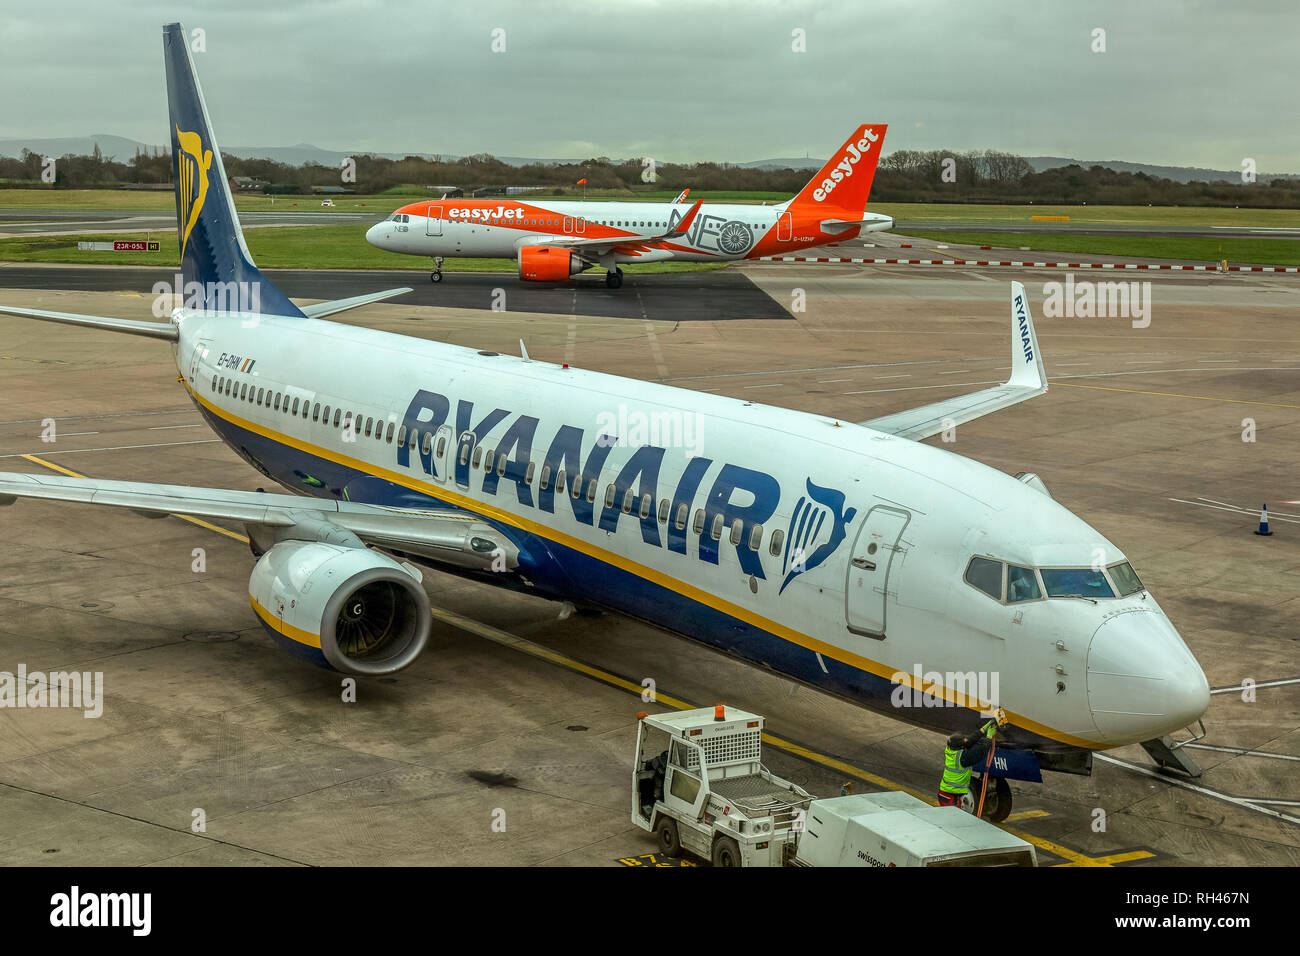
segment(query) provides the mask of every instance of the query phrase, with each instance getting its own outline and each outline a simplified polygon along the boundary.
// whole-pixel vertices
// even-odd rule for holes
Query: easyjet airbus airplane
[[[417,562],[538,597],[606,608],[645,621],[896,719],[943,732],[972,730],[995,703],[1007,714],[994,775],[1038,780],[1040,768],[1088,772],[1091,752],[1161,737],[1197,720],[1209,704],[1207,680],[1180,636],[1119,549],[1051,496],[1033,475],[1013,477],[919,440],[1046,392],[1047,382],[1023,287],[1012,284],[1009,351],[1012,371],[1006,384],[857,423],[611,375],[326,321],[323,317],[411,290],[402,288],[299,308],[258,272],[245,245],[184,35],[177,23],[163,32],[185,301],[162,323],[0,306],[0,312],[171,342],[181,386],[217,435],[244,460],[292,494],[17,473],[0,474],[0,505],[35,497],[243,524],[254,549],[248,596],[254,613],[277,643],[300,658],[353,675],[386,675],[412,664],[429,642],[433,616]],[[640,441],[607,423],[679,422],[689,416],[693,440]]]
[[[666,261],[708,262],[758,258],[824,244],[849,241],[863,232],[890,229],[893,219],[864,211],[887,127],[881,124],[860,126],[809,183],[792,199],[776,205],[694,203],[686,212],[679,208],[686,192],[672,202],[526,202],[508,198],[434,200],[408,204],[368,230],[365,238],[379,249],[434,258],[433,282],[441,281],[444,257],[516,259],[520,278],[529,281],[566,281],[573,275],[598,265],[606,270],[606,285],[617,289],[622,283],[620,264]]]

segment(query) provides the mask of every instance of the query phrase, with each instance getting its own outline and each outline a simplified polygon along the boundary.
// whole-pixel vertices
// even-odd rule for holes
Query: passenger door
[[[792,213],[786,212],[779,217],[777,228],[777,237],[778,241],[791,241],[793,236]]]
[[[886,618],[886,600],[890,570],[902,533],[910,519],[910,513],[894,507],[876,506],[869,511],[856,537],[848,565],[846,585],[846,625],[851,632],[881,639],[885,638]]]
[[[443,207],[440,205],[432,205],[428,208],[427,225],[427,236],[442,236],[442,223]]]

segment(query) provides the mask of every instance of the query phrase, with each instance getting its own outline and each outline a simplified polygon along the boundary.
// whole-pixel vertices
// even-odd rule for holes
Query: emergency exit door
[[[428,207],[427,222],[427,235],[432,236],[442,236],[443,211],[443,207],[439,205],[432,205]]]
[[[200,339],[196,343],[192,352],[188,378],[189,382],[193,385],[199,368],[208,355],[210,341],[206,339]]]
[[[876,506],[869,511],[854,542],[848,566],[846,585],[846,625],[851,632],[877,638],[884,638],[886,625],[886,602],[890,571],[899,550],[899,540],[911,516],[907,511],[887,506]]]

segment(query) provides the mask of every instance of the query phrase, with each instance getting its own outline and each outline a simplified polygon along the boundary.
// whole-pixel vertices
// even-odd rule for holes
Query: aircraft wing
[[[0,304],[0,313],[72,325],[126,333],[174,341],[178,341],[178,328],[171,323],[146,321],[13,307]],[[323,302],[301,308],[303,314],[311,318],[320,318],[413,291],[409,286],[345,299]]]
[[[688,232],[703,203],[702,199],[696,201],[684,217],[669,231],[659,235],[646,237],[638,236],[589,238],[564,236],[558,237],[549,237],[537,245],[560,246],[565,248],[616,251],[622,246],[629,249],[644,248],[656,242],[680,238]]]
[[[495,556],[505,556],[507,568],[515,565],[519,551],[507,537],[475,517],[446,512],[388,507],[346,501],[309,498],[296,495],[22,473],[0,473],[0,505],[11,505],[19,498],[34,498],[122,507],[153,517],[173,515],[240,522],[253,529],[265,529],[276,539],[332,540],[331,534],[346,530],[366,544],[419,554],[461,566],[487,569]]]
[[[313,305],[300,306],[302,312],[309,318],[320,318],[414,291],[409,287],[402,287],[348,298],[317,303]]]
[[[120,332],[175,341],[179,338],[178,328],[170,323],[163,323],[108,317],[96,316],[12,307],[0,304],[0,313],[60,323]]]
[[[1012,315],[1011,372],[1007,381],[1000,385],[859,423],[871,429],[906,438],[920,440],[950,428],[1043,394],[1048,390],[1048,383],[1023,285],[1019,282],[1012,282]]]

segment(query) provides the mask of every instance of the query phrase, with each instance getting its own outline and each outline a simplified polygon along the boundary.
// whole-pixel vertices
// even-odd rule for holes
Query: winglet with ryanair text
[[[1011,293],[1012,319],[1011,372],[1006,382],[1000,385],[859,423],[866,427],[900,437],[919,440],[1045,393],[1048,389],[1047,378],[1023,284],[1013,281]]]

